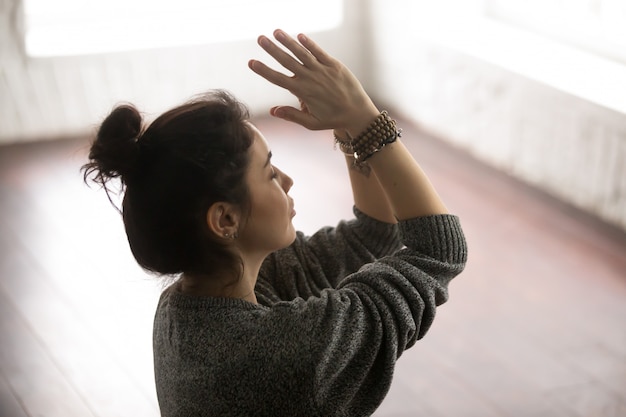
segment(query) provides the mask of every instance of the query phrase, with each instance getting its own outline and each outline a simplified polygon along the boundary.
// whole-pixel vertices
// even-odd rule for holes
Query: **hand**
[[[257,41],[264,50],[294,76],[288,76],[272,69],[259,61],[249,60],[249,67],[256,73],[270,82],[288,90],[297,97],[300,103],[300,110],[290,106],[275,106],[269,111],[273,116],[294,122],[312,130],[330,129],[345,130],[355,137],[370,124],[380,113],[357,79],[344,64],[334,58],[303,34],[294,39],[281,30],[277,30],[273,33],[276,40],[286,47],[293,55],[288,53],[265,36],[260,36]]]

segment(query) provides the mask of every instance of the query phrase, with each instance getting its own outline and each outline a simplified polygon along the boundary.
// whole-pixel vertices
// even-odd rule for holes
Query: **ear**
[[[217,237],[226,238],[228,239],[237,237],[241,217],[240,210],[232,204],[223,202],[217,202],[212,204],[207,211],[206,220],[209,230],[213,232]]]

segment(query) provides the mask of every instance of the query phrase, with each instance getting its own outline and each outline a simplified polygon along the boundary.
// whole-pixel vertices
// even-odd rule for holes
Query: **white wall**
[[[91,56],[52,58],[30,58],[23,52],[22,0],[0,0],[0,143],[54,138],[91,132],[116,103],[124,101],[133,103],[149,114],[158,113],[200,92],[214,88],[226,88],[249,105],[253,113],[265,112],[272,105],[292,102],[291,96],[258,77],[247,68],[248,58],[268,58],[253,40],[184,48],[143,51]],[[315,38],[335,54],[344,58],[363,78],[367,75],[358,69],[366,68],[360,63],[362,46],[358,37],[352,35],[360,32],[365,21],[358,0],[345,0],[345,21],[341,27],[324,33],[314,34]],[[270,27],[265,34],[270,35],[274,28]],[[237,16],[223,16],[233,19]]]
[[[503,50],[491,57],[479,53],[495,36],[479,40],[477,44],[470,42],[472,32],[452,34],[458,27],[451,27],[447,42],[423,32],[423,25],[432,25],[432,33],[445,23],[422,21],[421,0],[387,2],[382,0],[372,0],[373,46],[372,63],[375,73],[369,82],[371,93],[381,101],[438,136],[457,145],[490,164],[543,189],[626,230],[626,113],[608,108],[608,104],[621,106],[626,95],[626,86],[621,78],[611,84],[602,74],[580,73],[569,92],[564,80],[578,68],[570,65],[561,73],[556,72],[552,80],[539,78],[552,76],[537,66],[520,69],[502,59],[508,54],[517,59],[523,51]],[[590,92],[595,83],[600,93],[617,93],[606,97],[606,102],[598,95],[592,100],[578,93],[581,86]],[[451,17],[467,18],[469,12],[455,13],[454,0],[440,0],[450,6],[447,10]],[[557,88],[546,85],[548,81],[563,87]],[[526,65],[530,61],[518,60]],[[626,76],[626,66],[621,73]]]

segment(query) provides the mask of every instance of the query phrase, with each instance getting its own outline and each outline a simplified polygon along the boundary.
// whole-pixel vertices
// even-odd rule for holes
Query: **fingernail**
[[[260,36],[259,39],[259,44],[262,46],[269,46],[270,44],[270,42],[268,38],[264,36]]]
[[[279,29],[278,28],[275,32],[274,37],[275,35],[276,39],[281,40],[285,39],[285,35],[283,31]]]

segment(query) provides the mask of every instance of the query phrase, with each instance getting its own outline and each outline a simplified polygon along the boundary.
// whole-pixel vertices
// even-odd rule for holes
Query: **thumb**
[[[289,106],[275,106],[270,109],[270,114],[275,117],[298,124],[308,129],[313,130],[319,130],[325,128],[320,125],[320,122],[311,115],[293,107]]]

